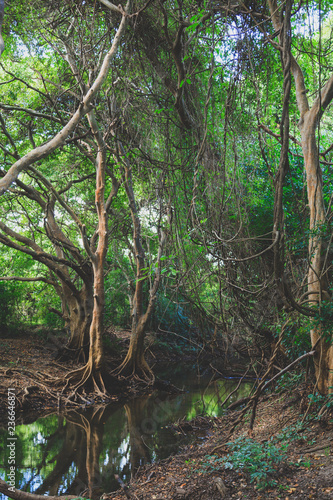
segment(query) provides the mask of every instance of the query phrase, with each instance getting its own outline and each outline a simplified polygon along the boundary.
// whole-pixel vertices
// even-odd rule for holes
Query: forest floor
[[[230,438],[229,433],[241,410],[229,411],[225,416],[217,418],[198,417],[190,423],[182,421],[172,427],[175,433],[186,434],[205,433],[205,439],[183,449],[179,454],[141,468],[131,482],[127,491],[123,490],[104,495],[104,499],[120,500],[125,498],[155,500],[213,500],[222,498],[239,499],[333,499],[333,416],[328,407],[321,415],[318,401],[308,409],[310,388],[303,385],[278,394],[264,396],[260,402],[253,431],[248,431],[250,415],[246,414],[242,422]],[[17,425],[24,419],[27,423],[29,411],[39,411],[39,415],[54,411],[56,402],[36,385],[31,384],[30,374],[36,370],[57,377],[63,376],[65,369],[75,368],[75,364],[60,363],[55,360],[57,349],[53,342],[41,336],[9,338],[0,338],[1,366],[0,396],[0,422],[5,416],[6,406],[4,402],[8,387],[15,388],[16,394],[23,396],[23,407],[19,408]],[[109,353],[107,358],[110,365],[118,365],[122,342],[129,342],[124,331],[123,338],[119,340],[116,354]],[[150,344],[152,361],[162,354]],[[302,415],[307,412],[307,419],[301,425]],[[177,353],[169,353],[170,359]],[[114,400],[120,399],[115,393]]]

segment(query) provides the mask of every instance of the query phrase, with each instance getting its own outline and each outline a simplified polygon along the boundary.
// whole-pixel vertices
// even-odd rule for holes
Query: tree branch
[[[99,0],[100,2],[101,3],[110,9],[110,10],[119,14],[122,14],[122,12],[118,7],[107,0]]]
[[[17,106],[7,105],[0,103],[0,108],[6,111],[22,111],[30,115],[35,117],[42,118],[62,124],[62,122],[60,119],[48,114],[38,112],[33,110],[33,109]]]
[[[308,100],[306,94],[306,90],[303,72],[300,67],[295,58],[291,54],[291,70],[295,81],[296,93],[296,97],[298,106],[300,113],[300,121],[303,122],[305,114],[309,111],[309,105]],[[269,9],[270,11],[274,29],[280,32],[282,27],[280,20],[280,10],[277,4],[277,0],[268,0]]]
[[[276,375],[266,382],[262,389],[262,392],[273,382],[278,378],[295,366],[298,363],[304,359],[311,356],[315,356],[316,351],[314,350],[307,353],[306,353],[298,358],[286,367],[276,374]]]
[[[333,99],[333,74],[331,76],[323,88],[320,95],[316,99],[311,109],[311,113],[313,112],[315,116],[317,123],[321,118],[324,112]]]
[[[281,138],[280,134],[277,134],[272,131],[265,125],[261,123],[259,123],[259,127],[267,133],[276,139],[280,142],[281,142]],[[296,137],[289,134],[289,139],[299,146],[301,146],[301,143]]]
[[[24,237],[13,231],[0,221],[0,227],[5,233],[23,244],[17,243],[4,234],[0,234],[0,242],[9,247],[31,256],[33,259],[42,263],[56,274],[60,280],[68,286],[75,296],[79,293],[74,285],[70,280],[69,277],[64,274],[62,267],[56,264],[65,264],[65,266],[70,267],[75,270],[78,274],[82,273],[80,266],[76,265],[72,262],[66,259],[60,258],[45,252],[37,245],[33,241],[26,237]]]
[[[32,278],[15,276],[7,276],[5,277],[0,277],[0,281],[19,281],[32,282],[36,282],[40,281],[51,285],[56,287],[56,283],[53,281],[44,277],[36,277]]]
[[[78,227],[80,231],[83,242],[86,237],[85,233],[82,229],[83,225],[79,218],[66,202],[63,199],[53,186],[39,171],[32,167],[28,167],[43,183],[49,191],[51,191],[59,203],[67,212]],[[75,248],[75,257],[79,253],[76,247],[66,238],[67,245],[69,245],[69,249]],[[59,240],[63,242],[65,237]],[[82,261],[82,257],[77,260]],[[55,225],[55,220],[54,223]]]
[[[0,0],[0,57],[5,47],[2,35],[1,33],[3,21],[4,15],[4,10],[5,2],[4,0]]]

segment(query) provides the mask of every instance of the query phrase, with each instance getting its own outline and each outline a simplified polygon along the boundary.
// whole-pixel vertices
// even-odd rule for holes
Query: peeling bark
[[[92,238],[93,246],[98,234],[98,240],[97,247],[94,252],[92,247],[85,246],[92,265],[93,273],[93,304],[92,319],[89,331],[89,355],[87,363],[84,367],[69,373],[66,377],[66,386],[69,385],[73,387],[74,393],[79,389],[85,387],[104,397],[108,393],[104,380],[105,371],[104,366],[103,344],[102,342],[104,326],[105,291],[104,284],[104,271],[105,261],[108,245],[108,213],[107,208],[111,206],[112,201],[117,194],[120,184],[113,176],[112,181],[112,190],[107,200],[105,200],[106,145],[103,138],[96,121],[95,115],[92,111],[88,113],[88,119],[91,130],[98,145],[98,152],[96,160],[96,177],[95,202],[98,219],[98,228]],[[112,378],[108,377],[109,383]]]
[[[63,288],[62,297],[63,318],[65,319],[66,325],[70,332],[70,338],[68,343],[60,355],[61,357],[69,357],[84,362],[87,360],[89,352],[89,333],[92,320],[93,301],[92,284],[88,289],[84,286],[80,293],[80,298],[79,300]]]

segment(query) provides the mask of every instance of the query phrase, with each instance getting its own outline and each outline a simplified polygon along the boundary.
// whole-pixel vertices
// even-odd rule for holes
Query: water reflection
[[[189,373],[182,381],[178,376],[178,385],[182,384],[191,390],[185,393],[174,396],[158,393],[135,399],[122,406],[113,405],[91,408],[83,413],[74,410],[62,415],[53,414],[37,420],[33,423],[18,426],[16,432],[16,487],[25,491],[51,495],[67,494],[78,495],[84,491],[89,498],[99,498],[102,492],[112,491],[118,487],[113,474],[118,474],[126,482],[139,466],[152,461],[165,458],[176,452],[193,437],[175,433],[172,429],[166,426],[184,417],[190,419],[200,414],[217,415],[221,414],[220,404],[235,387],[237,382],[228,380],[212,382],[207,386],[207,380],[193,377],[193,373]],[[2,478],[6,478],[8,470],[7,432],[0,428],[0,473]],[[229,402],[249,394],[250,384],[243,384]]]

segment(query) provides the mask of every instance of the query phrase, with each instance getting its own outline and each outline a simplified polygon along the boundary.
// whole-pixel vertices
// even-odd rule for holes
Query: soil
[[[333,416],[325,406],[324,411],[314,405],[308,410],[308,395],[313,389],[305,385],[299,387],[291,393],[285,392],[263,397],[259,405],[253,431],[248,431],[250,415],[246,415],[239,428],[229,437],[230,430],[241,410],[228,411],[225,416],[218,418],[197,417],[193,422],[180,422],[172,427],[175,433],[193,433],[199,435],[196,443],[182,450],[180,454],[159,462],[141,467],[126,489],[103,495],[104,500],[119,500],[124,498],[158,500],[186,500],[243,499],[333,499]],[[0,340],[1,363],[0,402],[0,422],[5,418],[6,406],[4,402],[8,387],[14,388],[20,403],[18,409],[18,424],[21,415],[27,423],[27,413],[38,410],[42,413],[53,412],[58,403],[37,385],[32,384],[30,374],[36,370],[59,378],[66,371],[77,366],[73,363],[61,363],[55,360],[58,349],[47,336],[36,335]],[[229,444],[241,436],[263,445],[276,437],[285,428],[285,442],[279,441],[278,446],[285,445],[286,457],[275,466],[267,476],[265,488],[261,490],[248,472],[240,467],[226,468],[220,459],[231,453]],[[122,332],[114,347],[108,349],[107,362],[110,367],[117,366],[128,344],[129,332]],[[147,346],[151,360],[160,359],[163,354],[151,341]],[[307,411],[307,418],[302,430],[297,425]],[[168,353],[170,360],[177,354]],[[113,400],[120,399],[116,393]]]

